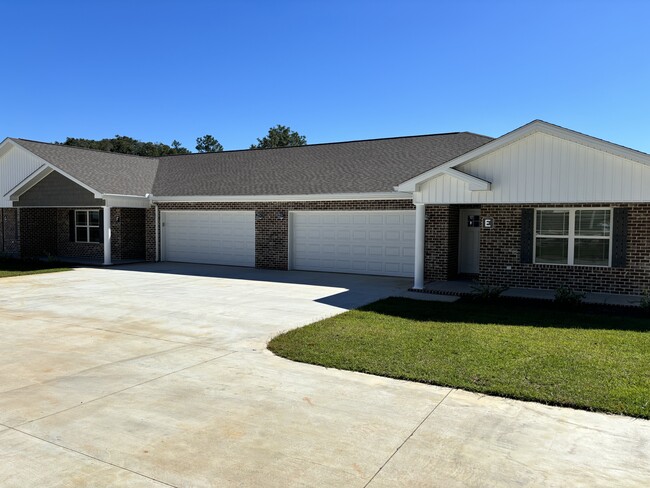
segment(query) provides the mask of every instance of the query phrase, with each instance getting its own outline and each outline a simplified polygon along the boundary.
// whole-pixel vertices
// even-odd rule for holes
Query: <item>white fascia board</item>
[[[120,207],[143,208],[147,208],[151,206],[151,198],[147,196],[119,195],[117,194],[103,194],[105,205],[111,207]]]
[[[284,201],[314,201],[347,200],[398,200],[411,199],[412,195],[408,192],[375,192],[373,193],[317,194],[311,195],[247,195],[225,196],[221,195],[209,196],[153,196],[152,199],[154,203],[171,202],[261,202]]]
[[[457,170],[453,168],[449,168],[443,171],[448,175],[461,180],[468,183],[468,189],[471,191],[489,191],[491,188],[491,183],[488,181],[468,174]]]
[[[46,165],[42,165],[5,194],[5,197],[9,196],[10,200],[14,201],[18,201],[18,197],[30,189],[54,171]]]
[[[151,198],[149,194],[142,196],[144,195],[138,195],[118,194],[104,193],[103,196],[109,198],[107,197],[111,197],[128,198],[133,199],[150,200]]]
[[[67,173],[56,166],[20,145],[15,143],[14,143],[16,147],[28,152],[35,157],[38,161],[64,176],[80,186],[84,188],[93,193],[94,197],[99,199],[103,199],[103,194],[97,190],[82,182],[76,178]]]
[[[0,159],[5,154],[12,148],[16,146],[17,146],[17,144],[9,138],[5,138],[0,144]]]
[[[446,170],[471,161],[512,143],[536,132],[540,132],[612,154],[620,157],[646,165],[650,165],[650,155],[606,141],[539,120],[535,120],[521,127],[441,165],[404,182],[395,187],[397,191],[415,191],[418,185],[445,172]]]

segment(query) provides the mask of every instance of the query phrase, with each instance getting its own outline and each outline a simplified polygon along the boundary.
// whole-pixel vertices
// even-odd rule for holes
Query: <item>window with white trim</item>
[[[100,229],[99,210],[75,210],[75,242],[100,243]]]
[[[554,264],[600,266],[611,266],[612,214],[611,209],[595,208],[558,208],[554,209],[537,209],[535,213],[535,255],[534,262],[538,264]]]

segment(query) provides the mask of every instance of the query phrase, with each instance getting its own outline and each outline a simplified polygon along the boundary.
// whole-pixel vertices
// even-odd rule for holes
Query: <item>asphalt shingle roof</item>
[[[248,195],[296,195],[375,192],[390,192],[400,183],[493,140],[488,137],[466,132],[458,133],[370,140],[272,149],[232,151],[216,153],[170,156],[161,158],[153,190],[155,196]]]
[[[273,149],[231,151],[149,158],[18,139],[12,140],[93,189],[107,194],[172,196],[298,195],[379,192],[390,192],[398,184],[444,163],[489,142],[493,138],[466,132],[357,141]]]
[[[158,159],[74,147],[13,138],[12,140],[71,176],[100,192],[105,194],[134,195],[142,196],[151,192],[158,167]]]

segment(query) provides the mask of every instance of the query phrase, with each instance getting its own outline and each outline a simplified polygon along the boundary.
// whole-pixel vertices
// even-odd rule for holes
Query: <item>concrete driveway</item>
[[[265,349],[266,340],[280,332],[404,290],[409,281],[399,279],[184,265],[162,263],[0,279],[0,487],[137,486],[312,486],[316,487],[451,486],[648,486],[650,482],[650,422],[520,402],[290,362],[276,357]]]

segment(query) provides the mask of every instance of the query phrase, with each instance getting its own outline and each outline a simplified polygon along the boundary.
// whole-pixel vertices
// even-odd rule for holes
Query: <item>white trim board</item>
[[[298,195],[244,195],[222,196],[215,195],[187,196],[151,196],[154,203],[174,202],[262,202],[285,201],[329,201],[333,200],[337,201],[346,200],[407,200],[412,198],[411,192],[375,192],[373,193],[352,193],[330,194]]]
[[[18,196],[23,194],[36,185],[53,172],[54,170],[47,166],[43,165],[36,170],[3,195],[5,197],[9,196],[10,200],[14,201],[18,200]]]

